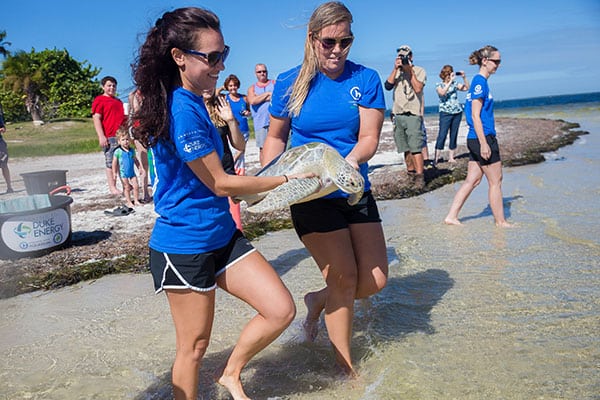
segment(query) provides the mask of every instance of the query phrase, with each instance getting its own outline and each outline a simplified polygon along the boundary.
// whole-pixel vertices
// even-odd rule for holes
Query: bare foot
[[[136,201],[134,203],[135,206],[141,206],[144,204],[140,203],[142,202]]]
[[[454,159],[449,159],[448,162],[451,163],[455,163],[458,162]]]
[[[512,224],[506,221],[504,221],[500,223],[496,223],[497,228],[498,227],[505,228],[513,228],[517,226],[514,224]]]
[[[302,325],[305,333],[305,337],[308,342],[314,342],[318,334],[318,326],[321,310],[318,305],[315,298],[318,292],[308,292],[304,297],[304,302],[308,310],[306,318]]]
[[[134,204],[131,202],[126,202],[127,207],[132,208],[134,207]]]
[[[444,223],[448,225],[462,225],[462,224],[458,219],[454,218],[447,217],[444,219]]]
[[[240,379],[229,376],[222,375],[217,381],[222,386],[229,391],[234,400],[251,400],[245,393],[242,386]]]

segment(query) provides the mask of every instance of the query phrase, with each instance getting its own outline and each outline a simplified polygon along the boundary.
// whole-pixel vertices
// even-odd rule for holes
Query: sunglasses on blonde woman
[[[501,64],[501,59],[494,59],[488,58],[488,60],[494,62],[495,65],[498,66]]]
[[[228,56],[230,50],[229,46],[225,45],[223,52],[214,51],[216,52],[204,53],[199,51],[186,49],[181,50],[185,53],[195,55],[202,57],[207,60],[209,66],[213,67],[217,65],[221,61],[224,63]]]
[[[353,43],[354,37],[353,35],[340,38],[322,38],[315,34],[314,38],[320,42],[324,49],[329,50],[333,49],[338,43],[343,51]]]

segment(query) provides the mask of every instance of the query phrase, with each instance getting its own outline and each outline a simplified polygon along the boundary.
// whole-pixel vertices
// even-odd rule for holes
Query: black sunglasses
[[[229,54],[230,50],[229,46],[225,45],[224,49],[221,53],[217,51],[209,53],[205,53],[194,50],[188,50],[184,49],[183,52],[187,54],[197,55],[202,57],[206,59],[209,65],[212,67],[216,66],[220,61],[225,62]]]
[[[353,43],[354,37],[353,35],[341,38],[320,38],[317,34],[315,37],[322,45],[324,49],[329,50],[333,49],[338,43],[343,51]]]
[[[488,58],[488,60],[493,62],[497,65],[495,66],[499,66],[501,63],[501,59],[494,59]]]

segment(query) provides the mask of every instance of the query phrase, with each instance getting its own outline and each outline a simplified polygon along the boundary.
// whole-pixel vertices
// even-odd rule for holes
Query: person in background
[[[142,203],[148,203],[152,200],[148,186],[149,186],[149,162],[147,149],[138,141],[134,139],[135,148],[138,159],[140,165],[139,169],[140,177],[140,181],[142,189]],[[128,119],[130,128],[134,125],[140,124],[135,118],[135,112],[139,109],[141,101],[141,95],[137,89],[130,92],[128,97],[129,109]]]
[[[0,167],[2,170],[2,174],[6,184],[7,188],[5,193],[9,194],[14,192],[12,185],[11,177],[10,172],[8,165],[8,161],[9,157],[7,144],[2,135],[6,132],[6,129],[3,111],[1,104],[0,105]]]
[[[165,291],[175,328],[176,352],[171,375],[175,400],[198,398],[199,369],[210,340],[215,313],[216,287],[220,288],[248,304],[257,312],[244,327],[217,381],[226,388],[235,400],[247,399],[240,377],[241,371],[254,356],[276,339],[295,317],[295,304],[289,292],[274,269],[236,227],[229,211],[228,196],[252,194],[270,190],[292,179],[313,177],[315,174],[263,177],[230,175],[224,171],[221,159],[224,152],[222,140],[205,107],[203,93],[214,89],[230,49],[225,45],[218,17],[210,11],[189,6],[164,13],[149,30],[133,67],[134,81],[144,100],[135,116],[141,122],[133,131],[134,137],[153,152],[156,177],[153,199],[157,218],[149,241],[150,253],[149,262],[156,292]]]
[[[101,81],[103,94],[96,97],[92,103],[92,115],[94,127],[97,134],[100,146],[103,150],[105,158],[105,167],[108,185],[111,194],[120,196],[121,192],[117,189],[115,178],[112,171],[113,154],[118,145],[116,137],[116,132],[126,120],[123,104],[116,96],[117,82],[115,78],[111,76],[104,76]]]
[[[415,183],[419,186],[424,186],[424,180],[423,133],[422,109],[423,99],[423,90],[426,83],[426,71],[421,67],[413,64],[413,51],[408,45],[402,45],[397,50],[397,55],[394,63],[394,67],[384,84],[386,90],[393,90],[393,101],[392,112],[394,116],[394,137],[398,152],[403,153],[408,172],[414,174]]]
[[[434,163],[437,163],[440,159],[448,132],[450,133],[449,144],[449,155],[448,162],[455,163],[454,157],[457,146],[457,140],[459,128],[462,117],[462,108],[458,99],[457,91],[466,91],[470,88],[465,71],[459,71],[455,74],[452,65],[444,65],[439,75],[442,81],[436,84],[436,88],[439,98],[439,130],[436,142]],[[462,76],[463,82],[460,83],[455,80],[455,76]]]
[[[134,148],[130,148],[130,135],[127,127],[123,126],[117,131],[117,138],[119,146],[114,150],[112,168],[115,180],[120,177],[127,206],[131,208],[135,205],[140,207],[139,194],[139,184],[135,170],[136,166],[141,172],[141,166],[136,156]],[[130,193],[133,192],[133,200]]]
[[[423,133],[423,140],[421,153],[423,157],[424,169],[427,169],[435,167],[434,163],[429,157],[428,142],[426,126],[425,121],[425,114],[424,95],[421,104],[421,112],[420,114],[422,118],[422,124],[421,128]]]
[[[336,364],[346,375],[355,376],[351,355],[351,342],[355,299],[366,298],[380,291],[387,283],[388,265],[383,230],[376,202],[370,190],[367,161],[376,153],[384,117],[385,103],[381,80],[377,72],[347,59],[354,38],[351,28],[353,16],[343,3],[327,2],[316,8],[310,18],[304,48],[304,58],[302,64],[278,76],[270,108],[271,122],[264,149],[263,165],[284,151],[289,139],[291,148],[317,141],[330,145],[361,173],[365,180],[365,194],[355,206],[348,205],[347,194],[337,191],[325,197],[290,206],[295,231],[314,259],[325,281],[325,287],[305,295],[304,300],[308,310],[304,326],[308,341],[316,339],[320,314],[325,311],[325,323],[335,354]]]
[[[502,181],[502,168],[499,147],[497,141],[493,108],[494,102],[488,83],[489,77],[497,71],[501,62],[501,55],[496,47],[488,45],[470,54],[469,61],[470,65],[479,65],[479,73],[474,76],[466,98],[465,113],[469,131],[467,137],[467,144],[470,155],[466,179],[457,192],[444,222],[450,225],[461,225],[458,215],[468,197],[481,180],[484,174],[488,182],[488,194],[490,206],[497,227],[512,227],[513,225],[506,221],[504,213],[501,185]]]
[[[268,71],[265,64],[256,64],[255,69],[255,73],[258,81],[248,88],[247,99],[249,104],[253,120],[256,144],[259,150],[259,159],[262,164],[263,155],[262,151],[269,126],[269,106],[275,82],[268,79]]]
[[[239,128],[246,142],[249,140],[250,132],[247,118],[251,115],[246,95],[240,94],[238,90],[239,90],[241,84],[239,79],[235,74],[231,74],[224,80],[224,88],[229,92],[226,96],[234,116],[238,122]],[[245,175],[245,151],[239,151],[234,153],[235,170],[238,175]]]
[[[216,127],[222,140],[224,153],[221,159],[224,171],[229,174],[236,175],[234,157],[232,153],[231,147],[239,153],[243,154],[245,149],[246,141],[239,127],[239,123],[234,115],[226,96],[221,94],[217,94],[214,88],[203,93],[205,104],[211,120]],[[238,230],[243,231],[241,218],[240,203],[235,203],[229,197],[230,212],[236,224]]]

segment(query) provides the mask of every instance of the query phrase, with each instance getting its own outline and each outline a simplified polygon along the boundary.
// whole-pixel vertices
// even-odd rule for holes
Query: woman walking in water
[[[475,187],[479,185],[484,174],[489,184],[488,193],[490,206],[497,226],[502,227],[510,227],[514,226],[505,220],[501,187],[502,179],[502,168],[499,147],[497,142],[493,109],[493,98],[488,85],[488,78],[497,71],[501,62],[501,55],[497,48],[488,45],[472,53],[469,58],[470,65],[479,65],[479,73],[473,79],[467,95],[465,106],[465,113],[469,131],[467,137],[467,144],[470,155],[468,166],[467,176],[454,198],[450,210],[444,220],[447,225],[461,225],[458,215],[466,200]]]

